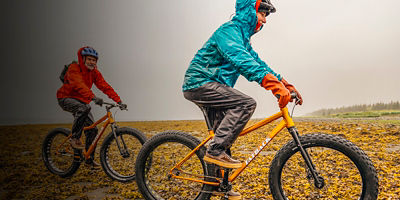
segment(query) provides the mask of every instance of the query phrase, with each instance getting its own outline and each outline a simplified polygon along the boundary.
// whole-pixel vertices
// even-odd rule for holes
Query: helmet
[[[275,13],[276,11],[275,7],[274,7],[270,1],[271,0],[261,0],[257,12],[266,12],[267,14],[267,15],[271,13]],[[260,1],[260,0],[257,0],[259,1]]]
[[[96,58],[97,59],[98,59],[98,55],[97,51],[90,47],[84,47],[81,52],[81,55],[84,56],[92,56]]]

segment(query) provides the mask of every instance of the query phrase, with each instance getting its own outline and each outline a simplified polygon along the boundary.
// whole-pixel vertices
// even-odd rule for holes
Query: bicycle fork
[[[322,176],[319,175],[315,168],[316,168],[311,159],[308,153],[303,147],[300,141],[298,132],[296,128],[295,127],[291,127],[289,128],[288,129],[289,133],[291,134],[297,146],[300,150],[300,152],[308,168],[308,172],[312,174],[311,175],[314,180],[314,185],[319,189],[323,188],[325,184],[324,185],[324,180]]]
[[[111,127],[116,143],[122,157],[124,158],[128,158],[130,155],[127,149],[126,143],[125,142],[122,136],[122,133],[119,137],[123,146],[123,150],[121,147],[121,145],[119,141],[118,142],[118,137],[116,133],[116,132],[117,127],[115,123],[111,124]]]

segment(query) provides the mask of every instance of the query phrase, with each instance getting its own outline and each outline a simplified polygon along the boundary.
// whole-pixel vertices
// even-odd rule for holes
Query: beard
[[[85,64],[85,65],[89,70],[93,70],[95,67],[95,65],[93,64]]]

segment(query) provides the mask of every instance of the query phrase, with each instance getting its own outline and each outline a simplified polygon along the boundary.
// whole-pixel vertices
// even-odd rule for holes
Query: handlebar
[[[291,99],[295,99],[296,101],[299,100],[299,99],[296,93],[295,92],[291,92],[290,95],[291,95]],[[280,99],[280,95],[278,94],[274,96],[279,100]]]
[[[300,101],[299,97],[298,97],[296,92],[291,92],[290,95],[291,95],[291,99],[294,100],[294,104],[291,115],[290,114],[291,118],[293,116],[293,112],[295,107]],[[278,100],[279,102],[280,95],[278,94],[275,96]]]
[[[106,107],[107,110],[110,110],[112,108],[117,107],[121,109],[122,110],[127,110],[129,109],[125,108],[118,104],[106,102],[103,102],[104,105],[108,105]],[[100,106],[102,106],[101,104]]]
[[[296,92],[291,92],[290,95],[291,95],[291,99],[295,99],[296,101],[299,100],[299,99]]]

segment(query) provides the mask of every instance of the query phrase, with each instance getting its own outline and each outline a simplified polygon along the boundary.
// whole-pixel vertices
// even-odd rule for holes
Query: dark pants
[[[213,124],[213,129],[215,133],[215,137],[211,142],[207,150],[209,154],[216,156],[225,151],[229,151],[229,149],[249,120],[256,107],[256,103],[255,100],[237,90],[225,85],[214,82],[210,82],[198,88],[186,91],[184,91],[184,97],[193,102],[199,106],[204,107],[213,112],[215,112],[215,118]]]
[[[72,137],[75,138],[79,139],[81,136],[84,127],[92,125],[94,123],[94,119],[92,113],[90,112],[91,108],[89,104],[86,104],[76,99],[72,98],[61,98],[63,99],[58,99],[58,102],[62,109],[65,111],[72,113],[74,117],[74,120],[72,128]],[[95,138],[98,132],[98,130],[96,126],[95,128],[91,129],[85,131],[86,139],[85,145],[85,149],[88,150],[91,144]],[[95,148],[90,157],[90,159],[94,159]]]

